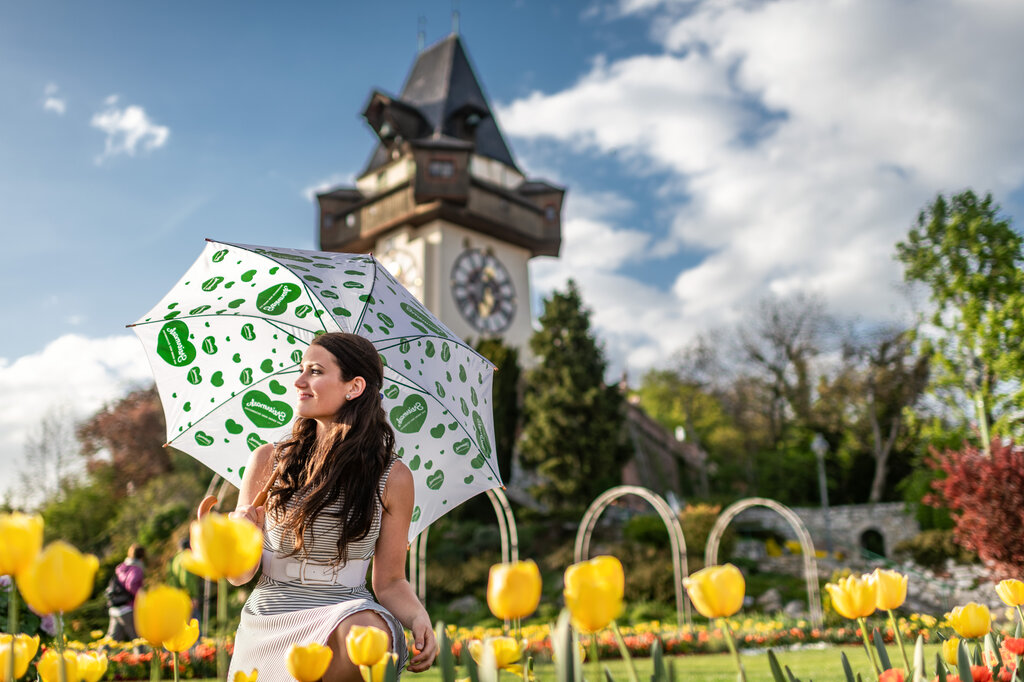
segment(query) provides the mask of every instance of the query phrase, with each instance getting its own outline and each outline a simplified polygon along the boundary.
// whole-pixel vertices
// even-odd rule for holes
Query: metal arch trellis
[[[591,538],[599,516],[609,504],[620,497],[627,495],[635,495],[650,503],[668,528],[672,555],[677,609],[677,624],[681,627],[684,622],[689,626],[691,622],[690,604],[683,596],[682,580],[688,573],[685,538],[678,518],[661,496],[646,488],[638,486],[625,485],[611,488],[598,496],[586,511],[578,529],[574,549],[574,561],[578,563],[588,558]]]
[[[518,537],[515,519],[507,497],[502,489],[488,489],[486,493],[495,511],[498,523],[501,542],[501,555],[503,564],[518,560]],[[410,566],[409,571],[411,584],[415,587],[418,597],[422,603],[426,605],[426,552],[429,527],[427,527],[414,539],[410,546],[409,558]]]
[[[816,627],[823,626],[823,614],[820,597],[815,549],[810,535],[799,516],[786,506],[767,498],[749,498],[739,501],[730,506],[721,513],[715,523],[708,538],[705,555],[705,566],[717,565],[718,553],[721,537],[729,523],[740,513],[754,506],[762,506],[777,512],[786,520],[796,533],[804,558],[804,571],[808,594],[808,601],[811,622]]]

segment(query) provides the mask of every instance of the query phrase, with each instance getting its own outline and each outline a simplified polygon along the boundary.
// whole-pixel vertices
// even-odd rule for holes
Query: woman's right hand
[[[254,507],[251,505],[241,505],[234,510],[228,513],[228,517],[236,519],[244,519],[252,523],[262,530],[264,526],[265,510],[264,506]]]

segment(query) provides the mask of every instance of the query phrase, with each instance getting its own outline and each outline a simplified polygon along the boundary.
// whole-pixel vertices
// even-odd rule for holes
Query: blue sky
[[[578,279],[615,373],[626,368],[632,377],[661,364],[698,332],[735,324],[763,296],[813,292],[839,315],[861,319],[906,319],[909,308],[892,251],[919,211],[937,192],[992,191],[1012,219],[1024,209],[1024,92],[1018,66],[1024,58],[1024,4],[1011,0],[626,0],[477,2],[459,2],[463,39],[521,168],[569,188],[561,259],[536,259],[531,268],[536,296]],[[372,150],[374,137],[358,115],[373,88],[397,94],[415,57],[418,17],[424,17],[428,45],[450,33],[451,1],[383,2],[200,2],[5,3],[0,9],[0,219],[5,249],[0,314],[0,479],[20,460],[26,437],[43,414],[61,404],[82,415],[149,376],[137,341],[123,329],[160,298],[201,251],[204,238],[307,248],[315,246],[313,189],[352,180]]]

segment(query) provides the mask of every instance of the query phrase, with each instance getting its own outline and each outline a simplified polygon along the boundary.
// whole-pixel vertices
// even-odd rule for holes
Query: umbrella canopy
[[[396,435],[396,451],[413,473],[416,497],[409,540],[434,520],[476,494],[501,485],[493,452],[494,437],[491,398],[493,365],[444,326],[371,255],[331,253],[211,242],[170,293],[132,327],[146,348],[166,416],[168,444],[194,457],[237,486],[240,482],[250,452],[266,442],[277,442],[289,434],[294,417],[294,382],[303,351],[318,333],[338,331],[360,334],[375,344],[384,365],[383,403]]]

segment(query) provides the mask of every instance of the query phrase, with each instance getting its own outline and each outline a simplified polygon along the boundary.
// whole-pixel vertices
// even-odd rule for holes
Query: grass
[[[860,673],[865,681],[876,679],[862,647],[845,646],[820,649],[777,650],[776,655],[783,666],[788,666],[796,677],[805,682],[845,682],[839,653],[845,653],[856,673]],[[695,655],[671,657],[678,682],[736,682],[737,676],[733,660],[729,654]],[[773,682],[765,649],[742,655],[748,682]],[[426,672],[418,674],[407,673],[403,675],[404,682],[441,682],[439,670],[434,667]],[[610,660],[599,665],[607,666],[616,682],[629,682],[624,661]],[[554,682],[554,667],[550,662],[535,663],[537,682]],[[645,658],[635,660],[639,679],[643,682],[649,680],[652,672],[651,659]],[[603,674],[599,675],[592,662],[586,662],[583,673],[589,682],[606,682]],[[925,660],[932,675],[938,645],[927,645],[925,649]],[[894,667],[899,667],[902,658],[897,647],[888,647],[889,655]],[[516,682],[520,679],[504,672],[501,676],[502,682]],[[908,647],[908,657],[913,655],[911,642]],[[467,674],[459,669],[456,677]],[[211,679],[203,682],[217,682]]]

